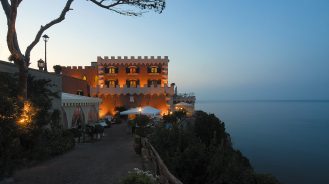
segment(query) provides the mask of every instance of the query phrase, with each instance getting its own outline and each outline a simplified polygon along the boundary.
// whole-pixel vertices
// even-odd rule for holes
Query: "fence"
[[[141,144],[142,152],[142,156],[145,157],[152,163],[155,173],[159,176],[161,184],[183,184],[180,180],[175,177],[168,169],[161,158],[156,150],[148,140],[147,138],[141,138]]]

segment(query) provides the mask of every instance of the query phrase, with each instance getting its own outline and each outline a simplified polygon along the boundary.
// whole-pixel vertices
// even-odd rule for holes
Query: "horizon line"
[[[220,99],[214,99],[210,100],[196,100],[197,103],[208,103],[225,102],[329,102],[329,99],[230,99],[226,100]]]

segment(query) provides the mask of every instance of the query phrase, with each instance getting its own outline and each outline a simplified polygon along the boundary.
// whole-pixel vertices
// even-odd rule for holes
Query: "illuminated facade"
[[[161,114],[165,114],[175,109],[173,105],[174,88],[174,84],[168,85],[168,66],[169,60],[167,56],[163,57],[137,57],[103,57],[98,57],[96,62],[92,62],[91,66],[81,67],[62,67],[62,75],[83,80],[88,86],[88,90],[83,84],[68,82],[63,82],[63,89],[71,89],[73,87],[77,89],[75,85],[81,85],[81,90],[76,91],[77,94],[82,91],[84,95],[97,96],[102,98],[102,103],[100,106],[100,116],[102,117],[109,114],[113,115],[115,111],[115,107],[123,106],[129,108],[144,106],[151,106],[161,110]]]

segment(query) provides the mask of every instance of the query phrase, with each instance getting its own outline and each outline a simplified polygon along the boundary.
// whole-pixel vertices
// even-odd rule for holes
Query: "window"
[[[148,80],[148,87],[151,87],[152,84],[155,88],[156,87],[161,85],[161,80]]]
[[[133,66],[129,67],[126,68],[126,73],[134,74],[139,73],[140,70],[139,67]]]
[[[110,88],[111,87],[115,87],[116,85],[116,81],[114,80],[110,80],[109,83]]]
[[[104,68],[104,73],[109,73],[109,68],[107,67]]]
[[[118,84],[118,80],[107,80],[106,79],[105,84],[108,88],[111,87],[116,87]]]
[[[134,87],[133,88],[137,87],[137,83],[136,80],[131,80],[130,83],[130,87]]]
[[[79,95],[83,96],[83,91],[81,90],[77,90],[76,94]]]
[[[139,84],[139,80],[128,80],[127,79],[126,84],[128,88],[132,87],[130,88],[136,88]]]
[[[159,68],[155,67],[151,67],[151,73],[158,73],[157,70]]]
[[[118,68],[113,66],[109,67],[105,67],[104,69],[104,73],[109,74],[117,74],[118,72]]]
[[[111,74],[115,74],[118,73],[118,68],[116,67],[110,67],[109,70],[110,75]]]
[[[136,71],[136,67],[131,67],[130,69],[130,73],[138,73]]]
[[[148,73],[156,74],[157,73],[161,73],[161,67],[155,66],[150,66],[152,67],[148,67]]]
[[[108,89],[109,86],[109,82],[110,84],[109,80],[106,80],[105,83],[105,85]]]

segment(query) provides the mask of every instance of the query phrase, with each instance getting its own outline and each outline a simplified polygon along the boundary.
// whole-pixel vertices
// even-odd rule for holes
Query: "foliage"
[[[50,85],[48,80],[37,80],[32,77],[29,77],[29,88],[28,95],[33,107],[37,109],[35,117],[29,125],[29,127],[21,126],[15,122],[21,117],[21,113],[17,104],[18,102],[17,97],[16,99],[17,89],[16,76],[4,73],[0,73],[0,103],[2,104],[0,107],[0,177],[11,175],[14,169],[26,164],[26,161],[41,160],[60,154],[73,148],[74,144],[73,134],[64,130],[60,124],[60,112],[56,109],[52,114],[48,113],[51,107],[51,102],[52,98],[56,98],[57,94],[49,90]]]
[[[115,106],[115,111],[119,113],[120,112],[126,111],[128,109],[126,107],[122,106],[117,106],[116,108]]]
[[[11,175],[16,164],[16,161],[21,151],[19,144],[19,140],[18,138],[19,132],[19,128],[15,122],[19,114],[19,110],[15,94],[16,94],[16,87],[15,89],[16,84],[15,80],[12,80],[12,76],[4,73],[0,73],[0,104],[1,102],[0,109],[0,181],[2,176],[6,176]]]
[[[184,183],[195,184],[210,184],[214,183],[223,184],[257,184],[261,183],[278,184],[279,182],[273,177],[266,175],[262,175],[256,174],[250,164],[248,159],[242,155],[240,151],[233,149],[229,133],[225,133],[225,124],[213,114],[208,114],[198,110],[194,115],[193,120],[187,121],[188,126],[181,126],[178,124],[174,124],[173,128],[169,129],[162,127],[156,128],[154,132],[150,137],[150,140],[152,144],[157,150],[171,172]],[[168,117],[171,122],[174,117]]]
[[[122,106],[117,106],[119,107],[115,107],[115,110],[116,112],[114,116],[114,122],[117,123],[121,123],[121,119],[125,119],[124,120],[128,119],[128,115],[120,115],[120,112],[126,111],[127,109],[126,107]]]
[[[128,176],[125,177],[121,182],[121,184],[155,184],[159,183],[157,177],[153,176],[151,172],[149,171],[144,171],[137,168],[133,168],[135,169],[131,172],[128,172]]]
[[[62,67],[59,65],[54,65],[53,68],[56,74],[61,74],[62,70]]]
[[[61,131],[56,132],[48,129],[45,129],[45,130],[41,132],[39,136],[38,136],[34,146],[31,149],[27,150],[26,158],[29,160],[44,160],[52,157],[53,156],[59,155],[66,152],[70,150],[74,147],[75,143],[73,136],[73,135],[69,130]]]
[[[137,115],[135,119],[131,122],[131,126],[134,132],[135,133],[140,136],[143,137],[145,137],[152,132],[152,127],[151,129],[152,124],[151,123],[151,119],[146,115],[145,115],[139,114],[141,115]]]
[[[141,127],[143,128],[147,126],[148,124],[149,122],[150,124],[150,118],[146,115],[140,114],[139,116],[138,114],[134,120],[135,125],[139,126],[137,127]]]
[[[165,115],[163,117],[164,124],[165,123],[174,124],[172,125],[176,124],[184,118],[186,117],[186,111],[184,110],[178,110],[180,111],[175,111],[171,114]]]

